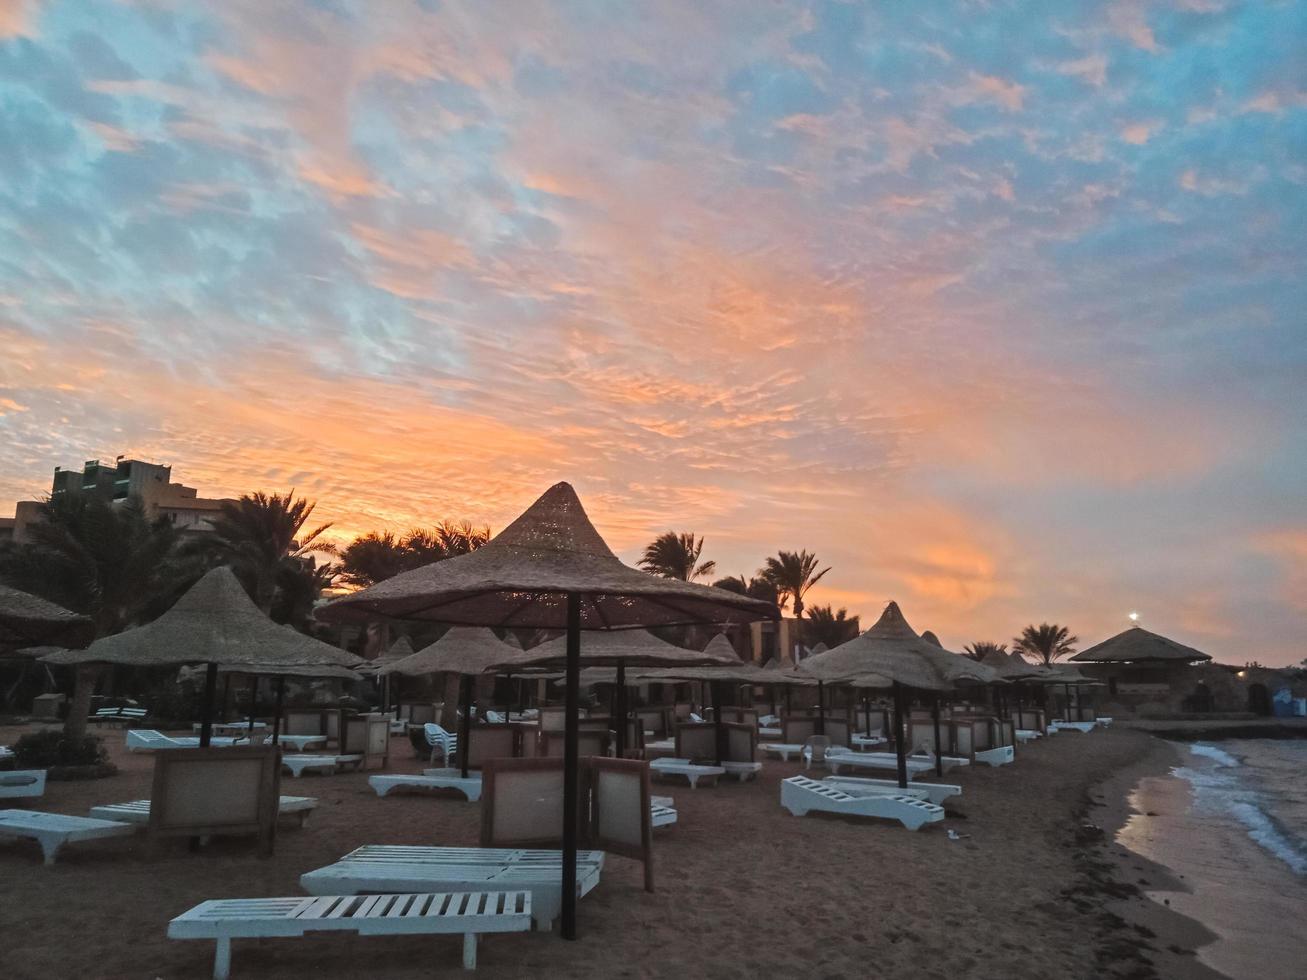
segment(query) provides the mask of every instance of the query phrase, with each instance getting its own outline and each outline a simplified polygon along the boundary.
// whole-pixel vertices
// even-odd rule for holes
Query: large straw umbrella
[[[326,620],[359,622],[374,618],[430,620],[458,625],[514,627],[566,630],[566,708],[561,932],[564,938],[575,939],[577,819],[578,815],[578,683],[582,631],[665,625],[728,624],[780,618],[776,605],[701,585],[654,576],[626,566],[613,554],[589,520],[570,484],[555,484],[505,530],[478,550],[405,573],[335,601],[317,612]]]
[[[90,641],[94,635],[94,622],[88,617],[71,611],[40,597],[0,584],[0,649],[7,650],[40,645],[57,645],[63,647],[79,647]]]
[[[699,652],[680,647],[663,640],[644,629],[589,633],[581,639],[578,662],[585,667],[614,667],[618,715],[616,752],[619,758],[625,753],[626,671],[628,667],[687,666],[740,663],[732,648],[723,651],[719,648]],[[566,635],[514,655],[498,666],[501,670],[529,668],[541,669],[567,665],[569,657]]]
[[[435,642],[404,659],[380,668],[381,675],[422,676],[439,673],[451,673],[459,676],[462,714],[459,737],[459,753],[463,778],[467,778],[470,749],[469,733],[472,710],[472,680],[512,656],[517,647],[506,644],[489,628],[453,627]]]
[[[989,684],[999,679],[991,669],[959,655],[950,653],[920,637],[905,620],[896,602],[891,601],[876,624],[859,636],[803,663],[795,670],[826,681],[843,681],[873,673],[890,680],[893,695],[895,738],[900,787],[907,787],[906,751],[904,733],[905,690],[909,688],[934,694],[951,690],[959,683]],[[940,747],[937,740],[937,772]]]
[[[60,665],[115,664],[138,667],[175,666],[202,663],[207,665],[202,711],[201,746],[209,745],[218,667],[285,668],[319,666],[353,667],[366,663],[360,657],[273,622],[254,605],[229,567],[221,566],[208,571],[169,610],[151,623],[96,640],[84,650],[65,650],[44,657],[43,662]]]

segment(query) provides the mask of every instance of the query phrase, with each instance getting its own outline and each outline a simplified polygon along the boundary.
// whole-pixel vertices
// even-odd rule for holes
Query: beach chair
[[[12,770],[0,772],[0,798],[38,797],[44,795],[47,770]]]
[[[650,796],[651,814],[651,829],[658,829],[676,824],[678,820],[678,812],[674,806],[674,801],[672,797],[658,796]]]
[[[455,768],[426,769],[422,775],[386,774],[371,775],[367,781],[379,797],[384,797],[394,790],[402,788],[426,790],[453,789],[462,793],[469,802],[474,802],[480,799],[482,792],[482,777],[480,772],[469,772],[468,778],[463,778],[460,769]]]
[[[829,812],[842,815],[874,817],[898,821],[909,830],[917,830],[926,824],[944,820],[944,809],[940,806],[912,796],[897,794],[893,795],[869,794],[856,796],[820,781],[803,776],[795,776],[783,780],[781,786],[781,805],[795,816],[802,816],[813,811]]]
[[[289,735],[284,733],[277,736],[277,743],[285,750],[297,752],[302,752],[311,747],[321,747],[326,745],[326,735]],[[270,735],[263,739],[262,744],[272,745],[274,736]]]
[[[897,756],[893,753],[857,752],[847,750],[840,752],[827,751],[825,761],[826,767],[833,774],[838,774],[842,768],[889,770],[897,770]],[[934,771],[935,765],[933,759],[928,759],[918,756],[907,756],[906,766],[909,777]]]
[[[363,754],[292,754],[282,756],[281,763],[291,774],[294,778],[300,778],[305,771],[315,771],[331,776],[347,765],[357,770],[365,760]]]
[[[273,851],[280,798],[280,750],[269,746],[244,745],[221,749],[199,749],[162,752],[155,756],[153,780],[147,811],[149,831],[152,837],[183,836],[193,838],[248,835],[257,836],[261,855],[270,856]]]
[[[148,798],[125,803],[100,805],[90,808],[89,815],[93,818],[141,825],[149,823],[151,802]],[[279,796],[278,817],[295,816],[299,827],[303,827],[311,812],[317,805],[317,799],[293,796]]]
[[[715,786],[718,778],[726,774],[726,769],[720,766],[696,764],[689,759],[679,758],[658,758],[649,762],[651,774],[655,774],[665,778],[672,776],[684,776],[693,790],[702,779],[710,785]]]
[[[226,980],[230,976],[231,942],[234,938],[291,938],[319,932],[350,932],[359,935],[412,935],[463,934],[463,968],[475,970],[477,939],[482,934],[530,930],[532,918],[531,893],[527,891],[471,891],[454,893],[388,894],[378,895],[235,899],[206,901],[170,921],[167,935],[173,939],[215,939],[214,980]]]
[[[799,744],[791,743],[765,742],[760,744],[760,749],[770,754],[778,756],[784,761],[788,762],[791,755],[799,755],[803,752],[804,746]]]
[[[897,795],[912,795],[942,805],[945,800],[961,795],[962,790],[960,786],[954,785],[910,781],[909,787],[905,790],[899,787],[897,780],[833,775],[823,778],[823,782],[852,795],[864,795],[874,793]]]
[[[0,838],[23,838],[35,840],[41,846],[45,866],[52,865],[62,847],[67,843],[130,835],[137,829],[133,826],[125,823],[18,809],[0,810]]]
[[[471,848],[416,846],[366,845],[353,851],[334,864],[301,875],[300,884],[310,895],[324,896],[376,892],[460,892],[506,889],[528,891],[531,896],[531,917],[537,929],[548,930],[561,910],[562,851],[512,848]],[[604,862],[604,851],[582,850],[577,852],[577,898],[587,895],[599,882]]]
[[[196,736],[172,737],[156,730],[130,729],[125,732],[125,746],[129,752],[150,752],[163,750],[192,749],[200,747],[200,738]],[[228,736],[212,736],[210,744],[210,748],[225,748],[244,743],[244,739]]]

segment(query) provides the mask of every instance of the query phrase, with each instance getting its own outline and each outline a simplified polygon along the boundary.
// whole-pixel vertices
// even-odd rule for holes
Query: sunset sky
[[[834,569],[813,596],[874,620],[888,598],[954,649],[974,639],[1007,640],[1028,621],[1064,622],[1088,645],[1124,628],[1136,608],[1144,625],[1231,662],[1297,663],[1307,647],[1307,2],[1208,0],[1033,3],[335,3],[0,1],[0,513],[48,490],[53,467],[124,454],[165,463],[206,497],[297,488],[342,535],[464,517],[499,529],[555,480],[572,481],[608,542],[628,561],[660,530],[695,530],[723,574],[751,573],[777,548],[814,550]]]

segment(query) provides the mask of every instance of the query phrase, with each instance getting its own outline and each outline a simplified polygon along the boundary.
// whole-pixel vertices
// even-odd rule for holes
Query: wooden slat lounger
[[[692,789],[697,787],[699,780],[703,779],[715,786],[718,778],[726,774],[726,769],[720,766],[698,765],[687,759],[663,758],[652,760],[649,764],[651,773],[665,777],[673,775],[684,775]]]
[[[899,787],[897,780],[844,776],[828,776],[821,781],[854,796],[874,793],[896,795],[910,795],[940,805],[947,800],[962,793],[961,786],[955,785],[910,781],[906,790]]]
[[[944,811],[941,806],[909,796],[873,794],[854,796],[826,783],[803,776],[793,776],[781,782],[781,805],[798,817],[814,810],[845,815],[867,816],[896,820],[909,829],[915,831],[925,824],[944,820]]]
[[[92,818],[117,821],[135,824],[145,824],[149,823],[150,807],[150,799],[144,799],[125,803],[101,805],[92,808],[89,812]],[[279,816],[294,815],[298,817],[298,823],[301,828],[317,804],[317,799],[297,796],[280,796],[279,801]]]
[[[538,929],[548,929],[561,910],[561,851],[543,850],[367,845],[353,851],[334,864],[301,875],[301,885],[309,894],[322,895],[432,891],[475,891],[499,888],[531,891],[532,915]],[[577,857],[577,896],[582,897],[598,884],[604,861],[603,851],[579,851]]]
[[[0,810],[0,837],[28,838],[38,842],[43,850],[44,864],[52,866],[63,844],[94,839],[132,835],[136,829],[133,825],[119,822],[71,816],[62,814],[16,809]]]
[[[213,980],[227,980],[230,974],[232,938],[300,937],[310,932],[343,931],[366,935],[404,935],[463,934],[463,967],[475,969],[478,934],[530,930],[532,917],[531,894],[527,891],[467,891],[451,893],[389,894],[366,896],[339,896],[238,899],[206,901],[170,921],[168,929],[169,939],[216,939]]]

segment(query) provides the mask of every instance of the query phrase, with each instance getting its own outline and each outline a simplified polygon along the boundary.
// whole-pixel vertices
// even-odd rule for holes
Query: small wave
[[[1307,875],[1307,857],[1297,845],[1282,832],[1271,817],[1254,804],[1246,802],[1236,802],[1231,805],[1231,810],[1248,828],[1250,837],[1264,848],[1282,860],[1298,875]]]
[[[1275,818],[1262,808],[1263,797],[1230,769],[1239,766],[1238,760],[1214,747],[1197,745],[1191,747],[1199,755],[1215,754],[1216,767],[1191,768],[1179,766],[1173,770],[1174,774],[1190,783],[1195,793],[1195,804],[1210,812],[1223,812],[1236,818],[1246,829],[1250,838],[1264,849],[1285,863],[1296,874],[1307,875],[1307,849],[1291,835],[1285,832]],[[1231,759],[1230,763],[1222,762],[1221,756]]]
[[[1217,765],[1231,767],[1241,766],[1241,761],[1229,753],[1215,746],[1204,743],[1195,743],[1189,746],[1189,750],[1194,754],[1208,758],[1214,761]]]

